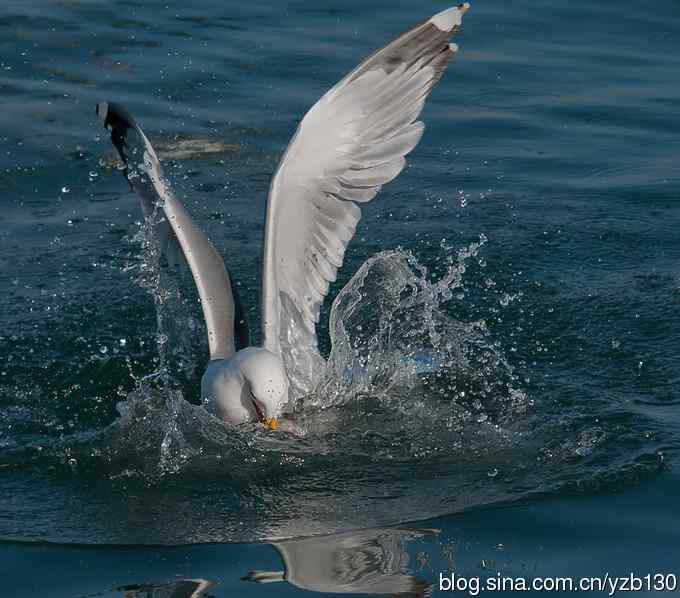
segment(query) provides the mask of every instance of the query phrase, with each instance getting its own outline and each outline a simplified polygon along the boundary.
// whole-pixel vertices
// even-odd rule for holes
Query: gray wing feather
[[[416,120],[430,91],[441,76],[449,59],[458,47],[448,42],[459,27],[468,5],[464,4],[441,12],[403,34],[363,62],[326,93],[305,115],[288,147],[271,184],[267,206],[263,271],[262,311],[264,347],[282,357],[293,386],[301,394],[311,389],[315,372],[321,371],[315,328],[323,301],[343,262],[345,250],[353,236],[362,214],[358,204],[372,200],[383,185],[395,178],[405,166],[405,156],[418,144],[425,126]]]

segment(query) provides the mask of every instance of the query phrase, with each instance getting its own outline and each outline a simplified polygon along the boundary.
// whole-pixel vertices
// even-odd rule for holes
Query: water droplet
[[[70,193],[70,188],[66,186],[65,186],[61,188],[61,192],[62,194],[66,194]]]
[[[102,354],[106,354],[108,351],[108,347],[104,345],[99,348],[99,352]]]
[[[497,468],[493,468],[493,469],[487,472],[487,476],[491,478],[493,478],[497,476],[499,472]]]

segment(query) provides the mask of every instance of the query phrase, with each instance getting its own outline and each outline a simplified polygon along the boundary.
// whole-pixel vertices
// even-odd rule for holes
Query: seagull
[[[295,539],[271,543],[283,560],[284,571],[250,571],[242,580],[266,584],[284,581],[301,589],[313,592],[345,594],[384,595],[405,598],[424,598],[431,595],[431,584],[406,573],[409,562],[408,543],[420,538],[438,534],[440,530],[430,529],[402,529],[378,528],[315,537]]]
[[[361,216],[360,204],[373,200],[383,185],[394,179],[405,167],[405,156],[415,148],[423,135],[424,124],[417,119],[432,88],[440,78],[458,46],[450,42],[470,4],[466,3],[442,11],[413,27],[363,61],[317,101],[302,119],[280,162],[270,186],[266,210],[261,297],[262,346],[250,346],[243,310],[223,259],[174,194],[149,139],[127,110],[116,103],[100,102],[96,110],[123,162],[123,174],[139,197],[146,217],[160,209],[164,219],[154,224],[158,245],[173,264],[182,258],[189,267],[198,291],[208,336],[210,360],[201,381],[201,399],[205,409],[228,423],[260,422],[272,430],[278,429],[281,415],[289,400],[311,393],[326,364],[319,351],[316,330],[322,304],[339,269]]]

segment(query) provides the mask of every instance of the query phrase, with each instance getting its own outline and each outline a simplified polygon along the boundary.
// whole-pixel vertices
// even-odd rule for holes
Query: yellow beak
[[[267,419],[264,415],[263,411],[253,397],[252,401],[256,414],[258,422],[262,423],[267,427],[272,430],[277,430],[279,426],[278,419],[274,417]]]

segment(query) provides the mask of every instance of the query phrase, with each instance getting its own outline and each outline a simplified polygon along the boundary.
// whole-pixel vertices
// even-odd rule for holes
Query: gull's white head
[[[288,381],[284,367],[280,359],[272,353],[263,349],[250,350],[246,349],[240,352],[242,356],[239,365],[246,384],[246,389],[249,393],[256,413],[257,419],[272,429],[278,429],[278,420],[284,406],[288,400]]]
[[[273,430],[278,429],[278,419],[288,399],[288,380],[281,359],[263,348],[250,347],[239,351],[229,359],[211,360],[202,379],[202,398],[207,409],[225,421],[236,424],[257,420]]]

